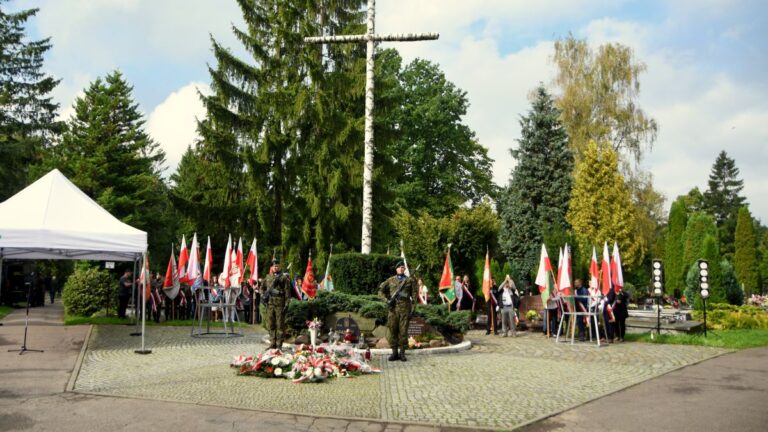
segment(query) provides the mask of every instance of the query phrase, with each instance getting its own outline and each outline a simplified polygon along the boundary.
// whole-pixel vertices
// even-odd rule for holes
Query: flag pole
[[[136,287],[137,267],[137,263],[140,255],[134,259],[133,266],[132,280],[131,293],[131,298],[134,303],[134,318],[136,327],[134,332],[130,333],[130,336],[138,336],[142,333],[139,332],[138,311],[138,303],[136,295]]]
[[[144,285],[142,288],[141,298],[142,300],[142,315],[141,338],[141,349],[133,351],[137,354],[147,355],[146,354],[151,354],[151,350],[147,350],[145,347],[145,332],[146,310],[146,296],[144,291],[146,291],[148,280],[148,269],[146,269],[146,265],[147,259],[146,255],[146,251],[142,265],[142,273],[144,281]]]
[[[496,320],[495,315],[495,308],[493,304],[495,299],[493,296],[492,287],[492,277],[491,280],[491,288],[490,294],[491,296],[491,302],[490,306],[491,312],[491,320],[492,318],[491,326],[491,330],[493,335],[495,335],[496,334],[495,325]],[[488,259],[489,253],[489,248],[487,244],[486,246],[486,256]],[[490,262],[489,265],[490,267]]]

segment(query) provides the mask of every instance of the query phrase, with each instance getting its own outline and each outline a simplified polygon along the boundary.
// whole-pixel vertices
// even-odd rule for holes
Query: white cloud
[[[193,144],[198,136],[196,130],[196,120],[205,117],[205,109],[199,98],[198,91],[204,94],[211,94],[210,88],[205,83],[192,82],[172,93],[161,103],[157,105],[149,116],[146,125],[146,129],[150,136],[159,143],[166,154],[166,166],[165,175],[168,176],[175,171],[182,156],[189,146]]]

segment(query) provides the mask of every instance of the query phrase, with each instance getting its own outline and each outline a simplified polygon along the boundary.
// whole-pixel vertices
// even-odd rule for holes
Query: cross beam
[[[374,31],[375,13],[375,0],[368,0],[367,9],[367,30],[365,34],[359,35],[348,35],[309,37],[304,38],[304,42],[317,44],[334,43],[344,43],[367,42],[366,57],[365,123],[364,147],[365,149],[364,164],[362,224],[361,254],[369,254],[371,250],[372,226],[372,181],[374,148],[373,131],[374,85],[374,42],[435,40],[440,37],[437,33],[376,35]]]

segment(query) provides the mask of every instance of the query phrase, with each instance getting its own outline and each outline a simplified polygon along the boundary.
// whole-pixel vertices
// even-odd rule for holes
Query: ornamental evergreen
[[[512,172],[508,187],[502,191],[497,204],[502,223],[499,241],[506,258],[517,266],[516,272],[525,280],[530,280],[537,264],[544,231],[551,226],[567,227],[566,216],[569,206],[572,184],[573,156],[568,147],[568,136],[559,119],[560,113],[552,98],[542,85],[536,89],[529,113],[520,119],[521,137],[518,141],[518,147],[510,152],[518,162]]]
[[[582,251],[591,250],[593,245],[600,245],[607,241],[610,244],[617,242],[620,248],[622,261],[625,271],[629,271],[641,263],[643,252],[642,240],[637,234],[635,207],[632,203],[630,193],[618,168],[618,155],[608,144],[599,145],[592,141],[584,153],[582,161],[576,168],[574,184],[569,208],[566,218],[572,227]]]
[[[664,251],[665,269],[665,292],[670,295],[682,293],[685,288],[685,274],[688,266],[684,259],[684,239],[687,221],[688,217],[684,200],[679,198],[672,203],[670,210],[667,228],[667,234]]]
[[[753,220],[749,211],[746,207],[741,207],[738,212],[738,216],[735,233],[735,247],[734,264],[736,277],[740,285],[743,285],[744,293],[746,297],[750,297],[753,293],[757,292],[759,275],[758,269],[756,241],[754,233],[754,225]]]
[[[714,218],[708,214],[703,212],[694,212],[688,220],[684,237],[684,244],[683,261],[687,268],[697,260],[702,258],[703,245],[705,237],[709,235],[717,238],[718,233]]]

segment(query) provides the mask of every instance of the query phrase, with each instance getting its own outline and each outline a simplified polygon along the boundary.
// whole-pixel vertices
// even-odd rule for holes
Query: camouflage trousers
[[[389,335],[388,341],[391,347],[394,348],[398,346],[404,349],[408,347],[408,334],[407,334],[411,310],[411,306],[410,302],[398,302],[394,308],[390,308],[388,313],[387,324]]]
[[[269,337],[273,347],[280,349],[285,338],[285,314],[284,310],[285,302],[280,299],[270,299],[266,307],[266,327],[269,333]]]

